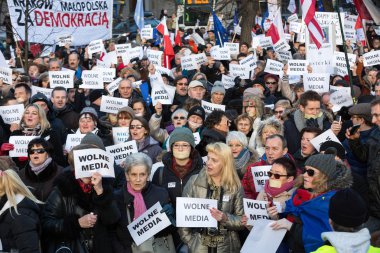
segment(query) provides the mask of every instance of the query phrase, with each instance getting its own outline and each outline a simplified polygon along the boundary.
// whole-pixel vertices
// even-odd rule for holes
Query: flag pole
[[[232,44],[233,43],[236,35],[236,30],[235,32],[232,40]],[[242,15],[239,19],[238,26],[240,26],[240,21],[241,23]]]

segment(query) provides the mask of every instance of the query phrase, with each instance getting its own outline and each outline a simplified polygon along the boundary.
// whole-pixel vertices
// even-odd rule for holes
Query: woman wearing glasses
[[[352,178],[350,170],[346,168],[343,164],[335,160],[335,155],[316,154],[310,157],[305,164],[305,169],[301,179],[300,184],[289,200],[285,202],[285,208],[283,213],[278,214],[276,207],[268,207],[268,213],[272,219],[278,220],[271,225],[274,230],[282,229],[286,229],[288,234],[285,238],[288,246],[293,252],[310,252],[314,251],[325,243],[321,238],[321,232],[331,231],[331,227],[329,223],[329,200],[335,193],[338,190],[349,188],[352,184]]]
[[[162,152],[162,150],[159,144],[154,138],[150,136],[150,130],[148,122],[143,118],[141,117],[135,117],[131,122],[130,126],[129,127],[130,136],[130,140],[135,140],[137,145],[138,151],[147,154],[152,160],[154,164],[157,160],[156,159],[158,155]]]
[[[59,166],[52,158],[52,154],[53,150],[51,144],[42,138],[36,138],[29,142],[28,147],[28,155],[29,161],[25,168],[18,173],[23,182],[29,187],[30,187],[33,193],[38,199],[45,202],[47,198],[52,190],[54,181],[57,176],[63,171],[63,167]]]

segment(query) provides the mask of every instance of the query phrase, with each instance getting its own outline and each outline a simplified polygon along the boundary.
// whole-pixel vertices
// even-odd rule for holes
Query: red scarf
[[[177,165],[176,162],[175,158],[173,157],[172,167],[173,171],[177,177],[181,179],[186,175],[187,175],[190,170],[191,170],[192,166],[192,159],[190,158],[187,164],[184,166]]]
[[[305,189],[297,189],[292,201],[295,206],[298,206],[305,202],[310,200],[322,194],[322,193],[315,195],[311,192]]]
[[[85,184],[81,179],[77,179],[77,183],[78,182],[80,187],[84,193],[90,193],[92,190],[92,184]]]
[[[267,180],[264,187],[265,193],[269,194],[270,196],[275,197],[286,191],[288,191],[294,187],[294,180],[290,181],[292,182],[287,182],[283,184],[280,188],[274,188],[269,186],[269,180]]]

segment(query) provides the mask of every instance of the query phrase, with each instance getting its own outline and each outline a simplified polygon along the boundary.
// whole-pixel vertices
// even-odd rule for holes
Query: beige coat
[[[244,192],[241,186],[236,194],[226,190],[223,195],[225,200],[222,205],[222,211],[228,216],[228,221],[222,224],[228,231],[228,232],[223,243],[218,244],[217,251],[219,253],[236,253],[240,252],[241,246],[237,230],[245,229],[241,222],[241,216],[244,214],[243,203]],[[208,185],[206,173],[205,169],[202,169],[199,174],[191,177],[185,187],[183,193],[183,197],[206,198]],[[208,247],[202,245],[201,240],[201,235],[199,232],[195,232],[192,228],[179,228],[179,233],[183,242],[189,246],[189,253],[208,253]]]

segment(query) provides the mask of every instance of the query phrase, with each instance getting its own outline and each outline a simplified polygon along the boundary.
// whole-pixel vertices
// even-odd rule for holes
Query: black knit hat
[[[202,118],[203,122],[205,119],[205,109],[204,111],[203,107],[199,106],[195,106],[193,107],[189,110],[188,117],[189,120],[190,116],[195,115],[196,115]]]
[[[347,189],[341,190],[337,192],[332,196],[330,200],[329,211],[329,217],[332,221],[338,225],[346,227],[353,228],[357,227],[365,223],[368,217],[368,211],[366,203],[363,199],[358,193],[348,187]]]
[[[89,95],[89,97],[88,97],[90,102],[92,103],[98,99],[98,98],[102,97],[103,94],[104,96],[104,91],[101,89],[94,89],[96,90],[92,90]]]

